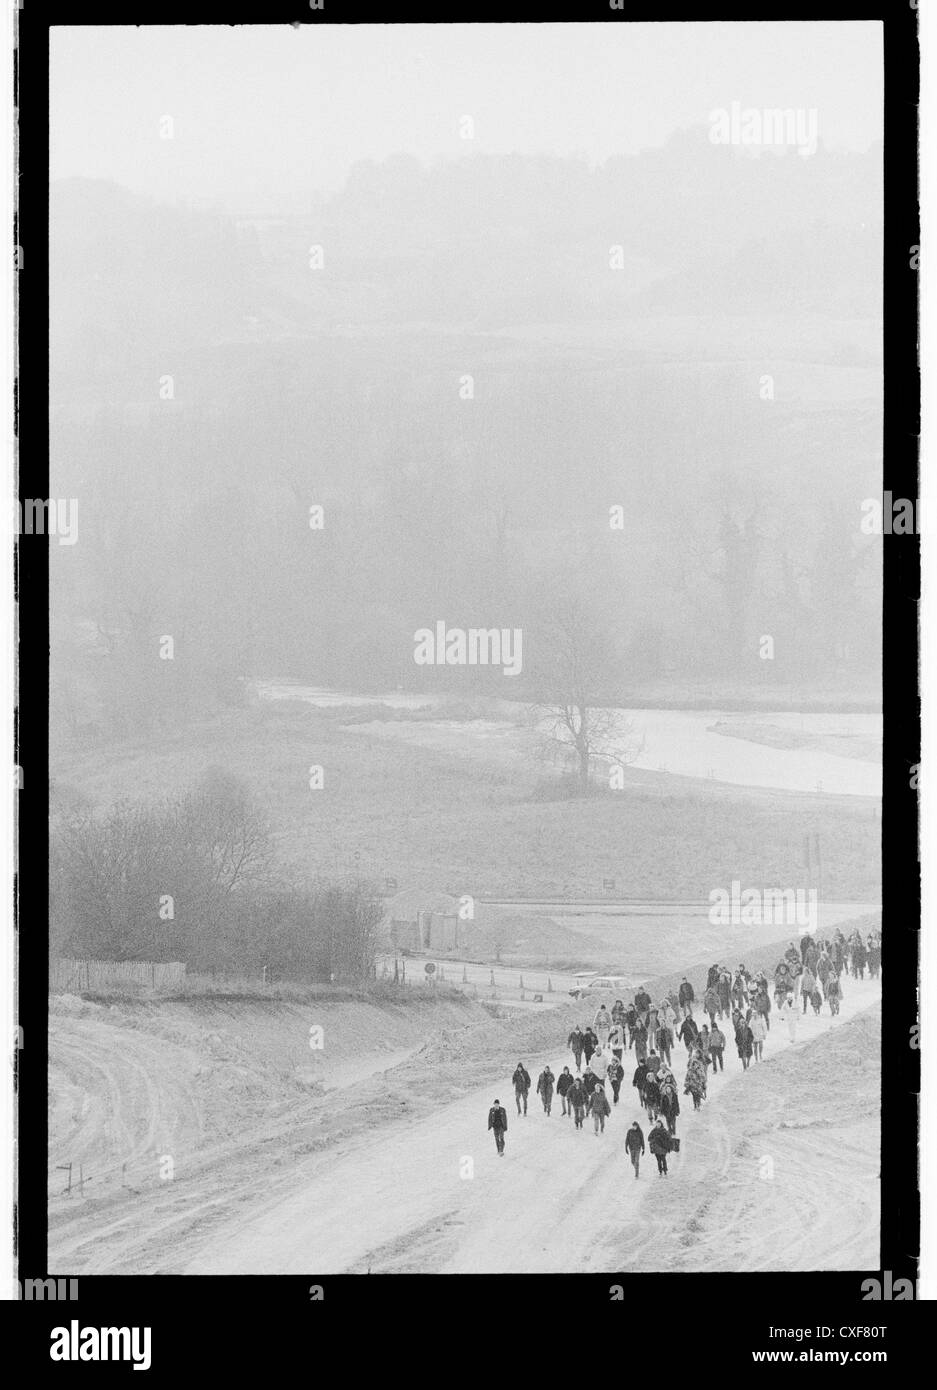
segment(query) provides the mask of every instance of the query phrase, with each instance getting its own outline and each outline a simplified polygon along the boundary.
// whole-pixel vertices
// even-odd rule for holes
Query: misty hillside
[[[248,676],[271,672],[360,685],[415,684],[411,634],[428,621],[522,627],[545,652],[544,598],[556,586],[582,594],[615,649],[604,687],[693,673],[746,680],[875,682],[880,552],[859,529],[860,501],[880,491],[881,155],[761,153],[710,145],[703,129],[676,134],[665,147],[591,168],[581,159],[476,156],[427,168],[408,156],[356,163],[343,189],[304,217],[235,216],[151,202],[104,181],[66,179],[51,188],[53,480],[57,494],[81,498],[81,546],[51,552],[59,586],[54,684],[72,724],[151,704],[150,716],[177,718]],[[173,633],[185,658],[152,679],[152,643]],[[770,669],[756,657],[759,634],[773,634],[778,656]],[[504,678],[476,670],[459,676],[484,688]],[[310,505],[326,507],[325,528],[310,531]],[[625,509],[621,529],[609,530],[611,506]],[[310,268],[311,247],[322,247],[322,268]]]

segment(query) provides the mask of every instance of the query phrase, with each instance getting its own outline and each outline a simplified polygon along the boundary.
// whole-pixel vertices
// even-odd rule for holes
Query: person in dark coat
[[[730,972],[724,966],[720,971],[717,986],[722,1016],[728,1017],[731,1006],[731,993],[732,981]]]
[[[672,1146],[671,1137],[662,1119],[657,1121],[649,1133],[648,1140],[648,1146],[657,1160],[659,1175],[666,1176],[668,1172],[667,1163],[667,1155]]]
[[[648,1054],[648,1033],[647,1028],[639,1020],[633,1035],[635,1056],[638,1061],[645,1061]]]
[[[644,1090],[644,1098],[649,1120],[654,1121],[658,1115],[660,1100],[660,1088],[656,1073],[648,1071],[645,1081]]]
[[[857,931],[850,941],[850,960],[852,973],[855,979],[863,979],[867,961],[867,952],[866,947]]]
[[[612,1061],[608,1069],[607,1077],[612,1087],[613,1097],[613,1104],[617,1105],[619,1101],[620,1088],[625,1075],[623,1066],[617,1058]]]
[[[598,1077],[591,1067],[587,1065],[582,1080],[582,1085],[585,1098],[585,1106],[587,1115],[591,1109],[592,1096],[598,1083]]]
[[[735,1030],[737,1050],[744,1069],[748,1069],[754,1051],[754,1035],[748,1022],[740,1014]]]
[[[736,1008],[740,1010],[747,1005],[748,995],[747,980],[745,975],[741,966],[736,972],[733,981],[731,989],[731,997],[734,1002]]]
[[[577,1071],[581,1070],[581,1063],[584,1047],[584,1040],[582,1032],[577,1026],[570,1033],[568,1039],[568,1045],[573,1054]]]
[[[633,1087],[637,1090],[640,1103],[643,1108],[644,1105],[644,1091],[647,1074],[647,1064],[646,1059],[638,1062],[633,1075]]]
[[[645,1152],[645,1146],[644,1135],[637,1120],[632,1123],[625,1137],[625,1146],[634,1170],[635,1178],[639,1178],[639,1170],[640,1158]]]
[[[695,1045],[698,1037],[699,1031],[698,1027],[693,1019],[691,1014],[687,1014],[677,1031],[677,1036],[682,1039],[686,1047],[688,1053],[690,1053]]]
[[[598,1037],[590,1026],[583,1032],[583,1045],[586,1064],[588,1065],[592,1056],[598,1048]]]
[[[574,1128],[582,1130],[586,1106],[586,1096],[582,1081],[576,1076],[567,1094],[567,1101],[574,1118]]]
[[[568,1066],[564,1066],[563,1070],[556,1084],[556,1090],[561,1099],[562,1115],[565,1116],[571,1113],[571,1108],[567,1104],[567,1097],[574,1080]]]
[[[548,1064],[539,1075],[536,1091],[541,1097],[544,1111],[548,1117],[550,1116],[555,1082],[555,1077]]]
[[[522,1113],[526,1116],[527,1112],[527,1099],[532,1079],[520,1061],[512,1076],[518,1115]]]
[[[497,1097],[489,1111],[488,1122],[488,1130],[493,1131],[498,1155],[503,1157],[505,1146],[505,1141],[504,1137],[507,1129],[507,1114]]]
[[[845,962],[845,939],[838,927],[834,933],[830,954],[834,973],[838,976],[842,974]]]
[[[638,1019],[641,1024],[646,1026],[647,1016],[652,1001],[646,990],[642,989],[635,993],[634,1004]]]
[[[633,1046],[634,1038],[634,1032],[637,1025],[637,1011],[633,1002],[630,1002],[625,1009],[625,1023],[628,1030],[628,1045],[629,1049]]]
[[[685,1015],[691,1015],[695,995],[692,984],[684,977],[679,987],[678,994],[679,1003]]]

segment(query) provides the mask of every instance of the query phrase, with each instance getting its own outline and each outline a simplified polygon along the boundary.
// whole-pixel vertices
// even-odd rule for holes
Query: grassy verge
[[[824,896],[876,902],[880,892],[880,825],[871,804],[851,799],[749,791],[628,769],[625,790],[603,798],[543,800],[542,764],[471,759],[367,734],[313,708],[260,706],[230,711],[149,743],[128,743],[101,755],[53,748],[55,781],[78,788],[102,806],[120,799],[155,800],[192,784],[210,765],[221,766],[245,778],[270,815],[282,872],[301,884],[317,873],[396,878],[401,886],[474,893],[596,894],[609,877],[628,895],[706,900],[712,886],[740,878],[750,883],[797,884],[803,881],[803,835],[818,832],[823,844]],[[315,762],[325,769],[325,788],[310,792],[307,769]]]

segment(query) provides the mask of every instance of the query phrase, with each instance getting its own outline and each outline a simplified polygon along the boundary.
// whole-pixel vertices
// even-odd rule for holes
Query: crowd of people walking
[[[743,1070],[763,1060],[774,1008],[791,1041],[796,1041],[798,1021],[811,1008],[817,1017],[827,1005],[833,1018],[839,1014],[845,976],[859,979],[880,977],[882,956],[881,933],[853,931],[848,938],[837,928],[830,939],[816,939],[807,934],[788,946],[770,978],[764,971],[751,972],[741,963],[734,972],[720,963],[710,966],[701,999],[685,975],[678,987],[655,1003],[643,987],[630,1002],[617,999],[610,1010],[601,1003],[590,1025],[573,1027],[566,1042],[573,1059],[557,1077],[548,1064],[540,1071],[535,1090],[545,1114],[551,1116],[555,1096],[559,1099],[561,1116],[572,1118],[575,1130],[582,1130],[590,1117],[596,1137],[605,1133],[605,1122],[621,1099],[621,1089],[634,1062],[630,1084],[650,1126],[646,1141],[639,1120],[632,1121],[624,1142],[636,1179],[646,1147],[655,1157],[659,1176],[668,1176],[667,1153],[680,1150],[676,1133],[681,1095],[688,1098],[698,1112],[707,1096],[709,1078],[724,1071],[727,1036],[730,1032]],[[527,1117],[531,1076],[520,1060],[512,1076],[517,1115]],[[504,1155],[508,1113],[497,1098],[489,1111],[488,1128],[493,1131],[498,1154]],[[686,1049],[686,1067],[681,1088],[673,1068],[679,1043]]]

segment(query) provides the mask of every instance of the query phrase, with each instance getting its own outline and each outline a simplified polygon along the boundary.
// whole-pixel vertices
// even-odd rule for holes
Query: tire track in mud
[[[93,1034],[83,1021],[58,1017],[50,1045],[50,1075],[63,1074],[72,1091],[82,1091],[88,1103],[74,1127],[57,1139],[49,1157],[50,1179],[54,1183],[56,1162],[63,1157],[78,1163],[85,1154],[91,1159],[91,1195],[69,1197],[50,1185],[49,1266],[80,1271],[92,1257],[94,1272],[140,1272],[140,1260],[161,1273],[169,1250],[173,1267],[182,1250],[199,1244],[242,1203],[254,1214],[258,1206],[258,1169],[262,1170],[262,1203],[271,1203],[297,1179],[290,1164],[324,1146],[319,1130],[323,1115],[322,1095],[303,1096],[275,1118],[257,1121],[202,1147],[205,1127],[194,1082],[182,1079],[189,1054],[142,1030],[119,1030],[113,1047]],[[157,1147],[184,1159],[173,1181],[158,1180]],[[402,1054],[376,1056],[366,1075],[377,1077],[399,1065]],[[128,1177],[141,1182],[140,1163],[146,1162],[150,1173],[141,1190],[115,1184],[126,1168],[137,1167]],[[101,1128],[107,1128],[116,1158],[101,1158]],[[345,1152],[371,1143],[372,1136],[367,1132],[349,1139]],[[172,1123],[165,1121],[165,1096],[170,1095]],[[141,1097],[144,1126],[135,1111]]]
[[[100,1181],[145,1158],[155,1157],[157,1146],[172,1142],[185,1109],[197,1118],[196,1106],[177,1106],[170,1119],[154,1077],[165,1070],[165,1060],[154,1058],[154,1049],[141,1047],[142,1057],[133,1048],[111,1049],[85,1034],[79,1038],[54,1038],[52,1069],[62,1068],[71,1087],[80,1088],[91,1103],[83,1110],[77,1131],[57,1138],[50,1149],[50,1168],[59,1161],[92,1164],[89,1180]],[[112,1158],[102,1155],[101,1135],[105,1152],[114,1154]],[[179,1096],[177,1076],[174,1099]]]
[[[190,1155],[183,1179],[160,1185],[132,1202],[59,1204],[50,1237],[50,1270],[141,1273],[226,1268],[248,1273],[255,1258],[279,1273],[318,1251],[323,1273],[333,1270],[594,1270],[734,1268],[818,1268],[817,1253],[842,1268],[870,1262],[851,1258],[875,1230],[877,1190],[861,1161],[861,1141],[805,1115],[788,1070],[806,1048],[833,1040],[858,1021],[856,1014],[821,1029],[811,1020],[796,1045],[770,1034],[780,1050],[745,1074],[736,1064],[711,1082],[711,1095],[697,1114],[686,1101],[677,1126],[684,1148],[665,1181],[648,1153],[635,1183],[622,1143],[627,1118],[637,1107],[632,1092],[617,1110],[604,1137],[556,1133],[572,1121],[538,1115],[511,1125],[508,1158],[497,1166],[483,1117],[493,1093],[488,1087],[405,1120],[377,1115],[367,1130],[344,1135],[323,1124],[322,1098],[303,1099],[276,1117]],[[180,1080],[162,1039],[120,1029],[113,1051],[99,1043],[91,1062],[107,1085],[143,1091],[147,1118],[117,1097],[116,1131],[143,1154],[174,1111],[161,1112],[159,1079],[169,1095]],[[857,1191],[846,1207],[837,1197],[836,1169],[851,1163]],[[466,1185],[454,1176],[461,1153],[479,1154],[479,1179]],[[435,1166],[421,1178],[417,1159],[423,1145],[452,1173],[442,1184]],[[83,1038],[67,1039],[66,1072],[87,1065]],[[773,1143],[776,1173],[771,1184],[750,1175]],[[122,1073],[114,1052],[138,1044],[129,1070]],[[140,1084],[132,1067],[151,1068],[156,1094]],[[389,1219],[378,1210],[379,1188],[394,1207]],[[878,989],[850,1001],[868,1011]],[[406,1074],[406,1086],[419,1085],[419,1073]],[[784,1248],[780,1265],[771,1241]]]

